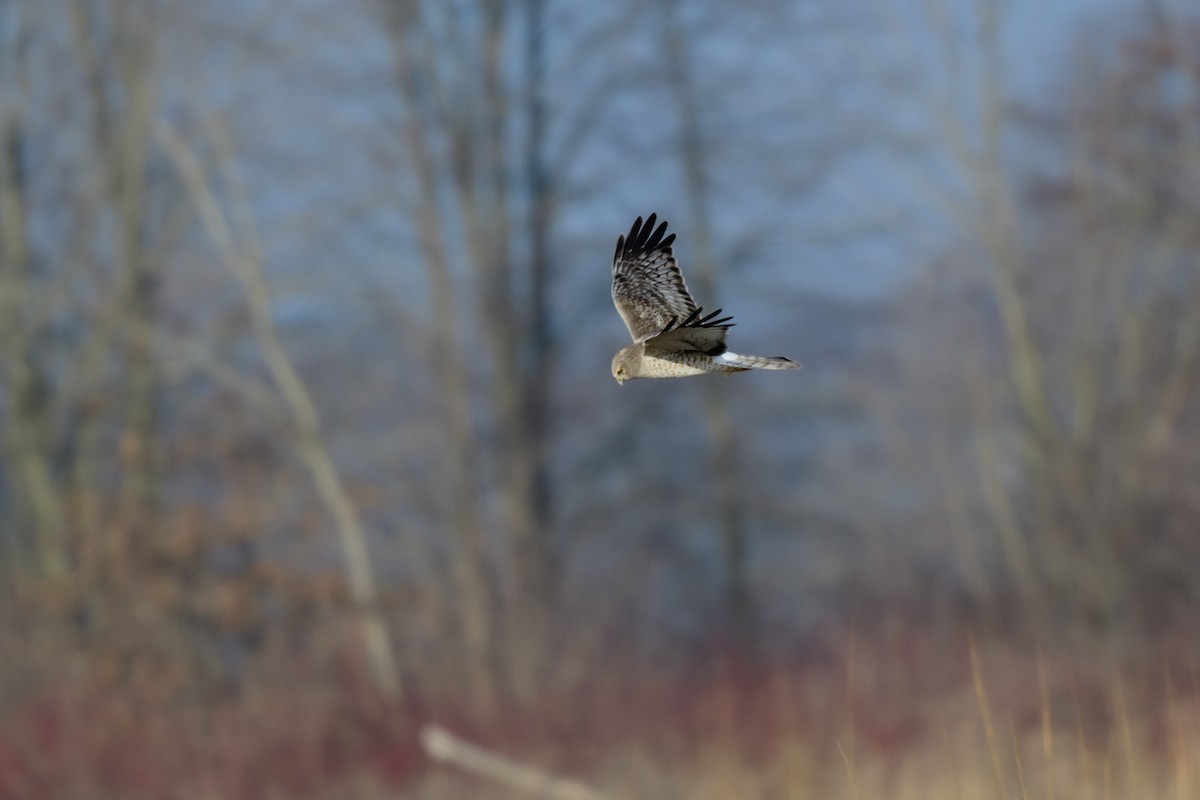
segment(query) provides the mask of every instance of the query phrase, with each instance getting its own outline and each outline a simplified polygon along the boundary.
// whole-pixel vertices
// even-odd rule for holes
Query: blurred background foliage
[[[449,722],[547,763],[584,772],[622,797],[1013,796],[1194,796],[1200,775],[1181,755],[1200,742],[1196,648],[1200,574],[1200,17],[1184,2],[790,2],[423,0],[0,0],[0,795],[8,797],[483,797],[431,769],[415,742],[424,721]],[[607,361],[627,335],[609,301],[609,257],[616,234],[654,210],[680,235],[676,250],[699,302],[733,312],[745,350],[787,354],[806,364],[798,374],[615,385]]]

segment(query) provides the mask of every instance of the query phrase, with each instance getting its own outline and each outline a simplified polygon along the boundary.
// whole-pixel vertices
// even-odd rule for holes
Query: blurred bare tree
[[[194,203],[207,185],[197,159],[179,176],[154,132],[164,116],[162,52],[180,8],[158,0],[73,0],[47,4],[9,3],[0,8],[4,36],[3,157],[0,162],[0,267],[3,271],[4,475],[6,540],[20,595],[54,597],[63,631],[83,643],[93,638],[121,664],[158,664],[164,675],[186,663],[214,663],[233,626],[251,639],[263,633],[233,620],[253,618],[263,625],[260,602],[282,586],[264,578],[253,544],[267,526],[249,534],[234,522],[209,533],[189,520],[187,503],[166,503],[166,486],[179,477],[166,467],[184,423],[163,417],[166,365],[181,362],[187,375],[252,389],[258,401],[270,394],[165,319],[163,291],[167,263],[203,249],[186,239],[194,218],[182,186],[189,182]],[[354,601],[367,616],[366,647],[382,691],[395,696],[399,689],[387,634],[374,603],[373,575],[355,510],[317,434],[316,411],[272,330],[266,284],[249,268],[240,270],[266,367],[297,420],[299,448],[343,538]],[[139,667],[94,672],[101,681],[136,679]],[[256,264],[227,241],[221,255],[236,267]],[[227,567],[198,577],[201,567],[225,554]],[[210,195],[207,222],[223,219]],[[220,666],[201,670],[211,677],[222,674]]]
[[[35,551],[41,575],[63,575],[68,568],[66,530],[77,532],[84,553],[122,552],[127,543],[116,541],[150,524],[160,486],[157,441],[159,376],[152,350],[163,256],[179,229],[173,221],[179,191],[159,168],[148,142],[158,99],[154,28],[159,23],[158,4],[133,0],[4,5],[4,17],[3,190],[4,349],[6,449],[15,517],[5,521],[12,529],[28,532],[30,539],[17,544]],[[102,543],[97,539],[105,512],[99,501],[100,488],[115,485],[119,486],[119,531]],[[79,134],[71,137],[51,135],[66,126]]]
[[[1024,449],[1027,514],[1040,530],[1026,534],[1034,572],[1055,607],[1081,610],[1094,622],[1126,620],[1150,627],[1169,622],[1171,611],[1200,600],[1200,551],[1191,535],[1199,508],[1188,484],[1170,476],[1196,474],[1199,430],[1194,412],[1200,402],[1200,280],[1197,273],[1200,159],[1200,26],[1170,25],[1161,20],[1125,41],[1118,58],[1083,47],[1079,76],[1062,91],[1073,103],[1034,118],[1035,132],[1053,153],[1057,142],[1060,168],[1037,169],[1018,186],[1024,218],[1018,235],[1027,255],[1009,266],[1013,314],[1028,319],[1028,337],[1041,358],[1025,357],[1014,371],[1030,386],[1019,394],[1026,432]],[[1010,342],[1011,358],[1020,351]]]
[[[456,542],[453,564],[462,630],[480,670],[474,692],[486,705],[492,690],[485,687],[497,662],[506,664],[511,688],[521,697],[535,692],[550,636],[549,615],[555,603],[559,559],[553,539],[553,500],[550,459],[554,365],[549,301],[552,266],[549,244],[557,208],[556,190],[547,164],[544,38],[547,21],[543,2],[482,2],[467,10],[402,0],[381,2],[394,45],[397,85],[403,97],[407,162],[415,172],[413,208],[434,301],[431,334],[441,389],[442,421],[453,455],[448,468],[446,511]],[[489,558],[486,530],[500,530],[500,561]],[[495,509],[481,507],[480,500],[494,486],[498,500]],[[482,385],[487,403],[473,406],[471,396]],[[502,615],[496,616],[494,598],[503,597]]]
[[[1200,384],[1200,282],[1195,271],[1197,200],[1193,189],[1200,169],[1200,70],[1194,56],[1199,29],[1152,18],[1116,47],[1079,42],[1071,75],[1055,86],[1056,103],[1045,111],[1008,102],[998,48],[1005,18],[995,3],[979,3],[970,17],[978,37],[977,62],[964,66],[961,52],[947,46],[948,71],[975,102],[961,105],[949,91],[933,115],[965,196],[948,195],[940,185],[931,195],[962,224],[963,239],[929,271],[927,283],[909,296],[908,331],[899,364],[914,386],[907,405],[878,410],[920,438],[896,454],[931,456],[936,476],[925,488],[945,515],[935,524],[959,554],[962,575],[976,602],[996,612],[1020,607],[1019,619],[1046,633],[1081,622],[1100,629],[1118,623],[1149,629],[1171,623],[1175,613],[1200,599],[1200,552],[1190,534],[1200,509],[1185,474],[1195,474],[1197,388]],[[944,43],[952,41],[948,18],[933,17]],[[990,543],[971,530],[994,532]],[[1002,568],[991,570],[992,552]]]
[[[278,397],[291,419],[291,436],[338,535],[349,591],[355,605],[374,679],[386,698],[399,699],[402,692],[391,635],[379,608],[375,574],[361,517],[331,457],[322,435],[320,420],[312,396],[282,344],[271,315],[269,290],[263,274],[261,249],[236,169],[236,155],[223,126],[217,126],[214,134],[217,166],[210,171],[220,174],[232,193],[232,213],[223,212],[199,158],[177,133],[161,123],[157,138],[176,166],[203,227],[219,253],[241,283],[255,339]]]
[[[430,129],[432,121],[438,118],[429,75],[437,49],[422,24],[420,4],[395,2],[384,7],[394,44],[397,81],[405,99],[404,139],[415,178],[416,226],[433,298],[430,358],[438,381],[439,419],[450,453],[444,483],[448,490],[440,502],[456,547],[451,556],[458,625],[468,657],[476,665],[467,673],[474,701],[486,710],[494,705],[495,686],[488,667],[494,659],[493,570],[488,558],[481,502],[481,476],[475,452],[479,436],[471,402],[471,377],[463,335],[464,321],[472,317],[470,307],[463,307],[452,262],[452,250],[438,210],[444,190],[437,167],[441,131]]]

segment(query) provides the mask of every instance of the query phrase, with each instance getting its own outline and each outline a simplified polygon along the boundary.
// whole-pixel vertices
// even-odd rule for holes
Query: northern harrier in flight
[[[655,230],[656,214],[651,214],[644,224],[641,216],[636,219],[628,234],[618,237],[613,266],[612,296],[617,309],[629,329],[634,343],[619,351],[612,360],[612,374],[619,383],[636,378],[671,378],[713,373],[731,374],[752,369],[785,370],[802,366],[788,358],[741,355],[728,351],[725,341],[732,317],[719,318],[721,308],[704,317],[689,293],[671,247],[676,234],[664,237],[667,226],[665,221]]]

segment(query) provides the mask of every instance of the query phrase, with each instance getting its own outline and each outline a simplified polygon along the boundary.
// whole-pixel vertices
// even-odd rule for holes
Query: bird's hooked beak
[[[618,385],[623,386],[624,380],[622,377],[617,376],[615,378],[618,384]]]

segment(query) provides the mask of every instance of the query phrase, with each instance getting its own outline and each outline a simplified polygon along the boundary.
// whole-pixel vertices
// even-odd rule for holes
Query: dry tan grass
[[[654,733],[613,742],[591,754],[589,769],[571,775],[611,798],[651,798],[655,800],[986,800],[1194,800],[1200,785],[1200,695],[1195,684],[1152,669],[1110,670],[1100,658],[1051,657],[997,642],[967,644],[969,673],[964,681],[917,698],[924,706],[923,726],[916,735],[883,746],[865,730],[854,730],[856,715],[844,715],[845,722],[814,731],[795,700],[805,692],[778,675],[771,678],[769,715],[747,724],[745,706],[730,689],[705,700],[715,709],[698,735],[668,725]],[[433,800],[465,796],[516,798],[522,796],[464,775],[443,773],[414,787],[412,797]],[[896,699],[875,695],[860,700],[887,706]],[[540,765],[551,769],[554,759],[543,750]]]

